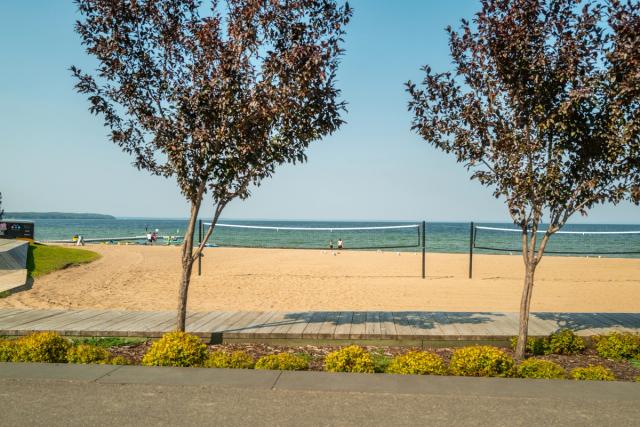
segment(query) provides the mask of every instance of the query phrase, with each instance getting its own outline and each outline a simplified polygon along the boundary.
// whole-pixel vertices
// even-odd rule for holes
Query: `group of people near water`
[[[342,239],[340,237],[337,242],[337,249],[339,250],[344,248],[344,243]],[[335,249],[334,248],[333,240],[330,240],[329,243],[329,249],[331,250]]]
[[[158,235],[158,229],[154,230],[156,231],[151,232],[147,232],[146,236],[147,242],[147,244],[153,244],[157,241]]]

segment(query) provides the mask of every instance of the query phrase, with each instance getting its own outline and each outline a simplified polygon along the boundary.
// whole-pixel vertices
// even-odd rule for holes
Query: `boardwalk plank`
[[[0,310],[0,322],[1,320],[1,319],[21,312],[25,310],[19,309],[7,308],[9,309],[4,309]]]
[[[392,312],[379,312],[380,326],[380,339],[397,339],[397,335],[398,336],[394,319],[394,316]]]
[[[252,311],[250,312],[246,312],[233,323],[229,324],[227,331],[223,333],[223,338],[241,338],[248,327],[252,326],[263,313],[264,312],[256,312]]]
[[[397,334],[397,339],[403,340],[414,339],[416,335],[416,329],[411,322],[410,318],[414,312],[406,312],[393,312],[393,318]]]
[[[350,339],[350,331],[353,324],[352,322],[353,318],[354,312],[340,312],[335,330],[334,331],[334,339]]]
[[[207,329],[206,325],[213,321],[215,319],[224,314],[224,312],[218,311],[214,312],[209,312],[204,314],[206,315],[196,320],[192,320],[187,324],[186,328],[188,332],[201,333],[206,333],[211,332]]]
[[[316,339],[327,317],[328,312],[324,311],[319,312],[314,312],[302,333],[302,339]]]
[[[34,330],[54,330],[59,331],[63,334],[69,324],[85,321],[95,317],[101,313],[94,310],[78,310],[65,313],[64,312],[60,315],[51,317],[31,324],[31,328]]]
[[[372,339],[376,339],[380,337],[381,333],[380,316],[380,312],[374,312],[366,312],[365,319],[365,330],[363,338]]]
[[[276,316],[277,316],[276,312],[264,312],[243,330],[243,336],[250,338],[256,338],[260,336],[264,331],[264,329],[268,328],[271,324],[271,320]]]
[[[351,326],[349,334],[349,338],[354,339],[361,339],[366,336],[367,312],[360,311],[358,312],[354,312],[352,318],[351,322]]]
[[[58,310],[26,310],[0,320],[0,327],[2,330],[21,329],[28,329],[28,325],[34,322],[41,321],[47,318],[59,315],[65,312]],[[21,326],[25,325],[25,327]]]
[[[340,312],[327,312],[324,321],[318,331],[317,335],[317,339],[333,339],[335,330],[339,321]]]
[[[289,338],[296,339],[301,339],[304,331],[307,327],[313,316],[313,312],[304,312],[300,313],[296,313],[293,315],[289,315],[293,318],[294,322],[287,332]]]
[[[253,331],[252,334],[255,338],[266,339],[281,337],[286,330],[291,327],[292,321],[289,317],[289,312],[274,312],[273,314],[264,325],[257,330]]]
[[[281,339],[288,338],[288,331],[295,325],[300,321],[304,319],[300,319],[301,313],[296,313],[282,312],[278,321],[277,325],[271,329],[268,336],[274,339]]]

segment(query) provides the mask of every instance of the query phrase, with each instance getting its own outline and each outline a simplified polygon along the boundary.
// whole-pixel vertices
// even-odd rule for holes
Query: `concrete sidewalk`
[[[591,382],[482,378],[405,376],[370,374],[337,374],[317,372],[297,372],[122,366],[0,363],[0,424],[95,425],[200,425],[204,424],[243,425],[249,423],[287,425],[411,425],[419,422],[431,425],[525,425],[529,424],[614,425],[636,425],[640,412],[640,384],[616,382]]]

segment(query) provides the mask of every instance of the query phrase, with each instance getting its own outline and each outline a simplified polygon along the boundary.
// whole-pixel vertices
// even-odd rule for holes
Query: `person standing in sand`
[[[337,249],[339,250],[343,249],[343,241],[340,237],[337,242]]]

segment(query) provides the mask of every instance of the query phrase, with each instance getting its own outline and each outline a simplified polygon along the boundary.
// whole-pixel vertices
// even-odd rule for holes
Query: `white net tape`
[[[414,228],[418,228],[422,225],[418,224],[391,226],[358,227],[286,227],[264,226],[254,226],[230,224],[217,223],[215,227],[221,227],[249,229],[275,230],[305,231],[355,231],[378,230],[409,229]],[[203,226],[210,226],[212,223],[203,223]]]
[[[589,235],[607,235],[630,234],[640,234],[640,231],[595,231],[591,232],[587,231],[559,231],[553,234],[566,234]],[[476,229],[496,231],[516,232],[520,233],[523,231],[520,229],[504,228],[493,227],[479,226],[475,226]],[[537,233],[546,233],[546,230],[538,230]]]

